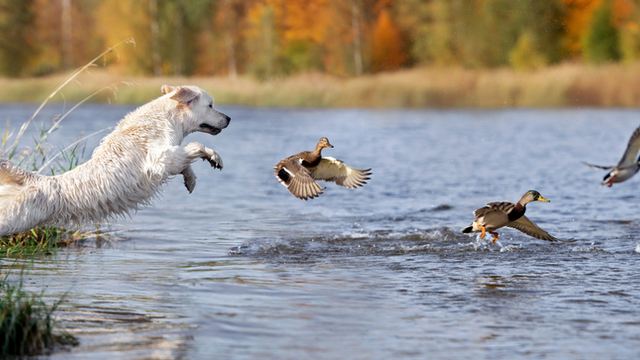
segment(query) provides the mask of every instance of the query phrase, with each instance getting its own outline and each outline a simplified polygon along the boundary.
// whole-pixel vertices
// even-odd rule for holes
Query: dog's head
[[[219,134],[223,129],[227,127],[230,121],[230,117],[218,111],[214,107],[213,98],[205,91],[196,86],[182,86],[174,87],[167,85],[163,85],[161,89],[162,93],[178,103],[177,108],[185,113],[183,117],[183,123],[185,134],[199,131],[214,135]]]

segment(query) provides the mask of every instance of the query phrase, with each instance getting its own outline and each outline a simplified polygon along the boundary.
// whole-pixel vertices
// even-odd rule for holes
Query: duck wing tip
[[[581,163],[592,168],[600,169],[605,170],[610,170],[615,168],[615,166],[605,166],[592,164],[582,161],[581,162]]]
[[[562,239],[554,238],[554,241],[556,241],[564,243],[574,243],[578,241],[578,239],[570,238],[572,239]]]

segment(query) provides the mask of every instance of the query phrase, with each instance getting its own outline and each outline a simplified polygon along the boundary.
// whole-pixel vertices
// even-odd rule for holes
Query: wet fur
[[[7,160],[0,158],[0,235],[23,232],[39,225],[54,225],[85,224],[127,214],[151,203],[158,194],[161,187],[171,176],[182,174],[189,193],[195,186],[196,176],[189,164],[201,158],[210,162],[212,166],[222,169],[222,160],[216,152],[198,143],[194,142],[181,146],[184,137],[198,130],[215,135],[228,126],[230,118],[213,108],[213,99],[204,91],[194,86],[171,87],[166,85],[161,88],[164,95],[130,113],[121,121],[113,132],[105,137],[89,161],[64,174],[53,176],[41,176],[23,170]]]

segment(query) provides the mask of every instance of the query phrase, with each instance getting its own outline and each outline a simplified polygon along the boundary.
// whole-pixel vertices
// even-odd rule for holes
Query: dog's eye
[[[213,104],[209,104],[209,108],[213,108]]]

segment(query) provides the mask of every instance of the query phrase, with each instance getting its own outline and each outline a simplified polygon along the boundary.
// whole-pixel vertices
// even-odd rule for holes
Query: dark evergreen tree
[[[35,18],[33,8],[34,4],[34,0],[0,0],[0,38],[0,73],[6,76],[13,77],[17,77],[23,75],[24,70],[28,67],[30,58],[35,54],[34,33],[34,24]]]

